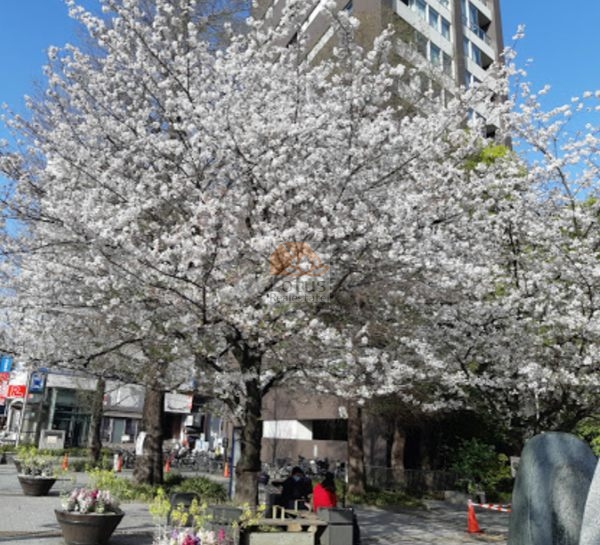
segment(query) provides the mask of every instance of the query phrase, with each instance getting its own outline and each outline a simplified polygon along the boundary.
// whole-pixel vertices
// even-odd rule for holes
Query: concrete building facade
[[[367,48],[385,28],[391,27],[397,37],[396,49],[400,59],[408,65],[415,65],[425,60],[448,78],[448,83],[468,86],[475,82],[483,81],[491,64],[499,60],[503,49],[500,0],[337,0],[337,9],[350,11],[361,23],[355,35],[358,42]],[[290,44],[302,38],[304,44],[306,59],[312,62],[329,55],[335,43],[333,30],[323,8],[326,0],[307,0],[306,4],[310,6],[284,40]],[[274,27],[281,20],[287,0],[258,0],[253,13],[255,17]]]
[[[327,459],[331,462],[345,462],[347,458],[347,402],[334,396],[316,395],[312,392],[280,388],[270,391],[263,401],[263,436],[261,448],[262,461],[276,466],[282,465],[283,461],[296,461],[301,457],[308,460]]]
[[[39,445],[48,432],[61,437],[61,447],[85,447],[88,443],[93,401],[98,389],[98,379],[93,376],[66,370],[27,371],[23,369],[12,371],[7,397],[3,399],[5,414],[0,430],[3,436],[22,444]],[[197,443],[205,450],[219,450],[226,431],[224,419],[208,411],[204,400],[191,391],[183,392],[166,392],[164,401],[163,428],[165,441]],[[142,428],[142,414],[146,389],[140,385],[108,380],[104,385],[102,405],[101,439],[105,446],[134,444]]]
[[[487,78],[494,63],[500,62],[504,47],[499,0],[336,0],[338,10],[349,12],[361,22],[353,37],[362,47],[369,48],[375,38],[388,28],[393,29],[395,60],[408,68],[397,89],[399,99],[409,101],[429,91],[445,100],[459,87],[468,87]],[[281,390],[270,393],[263,406],[263,428],[262,461],[276,464],[279,460],[303,458],[325,458],[347,460],[347,412],[344,401],[329,397]],[[300,42],[302,56],[308,63],[316,63],[329,57],[337,43],[330,17],[325,12],[326,0],[303,0],[301,15],[296,15],[290,28],[278,34],[280,45],[289,46]],[[253,17],[276,29],[284,17],[287,0],[258,0],[253,9]],[[375,426],[365,432],[365,444],[370,452],[370,463],[384,464],[386,447]],[[495,136],[495,121],[488,116],[486,104],[475,105],[473,112],[486,120],[486,136]]]

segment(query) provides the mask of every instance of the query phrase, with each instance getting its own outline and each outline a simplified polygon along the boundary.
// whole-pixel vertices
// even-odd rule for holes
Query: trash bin
[[[234,534],[233,523],[238,521],[242,513],[242,509],[235,507],[223,505],[209,505],[208,512],[211,518],[208,524],[209,528],[216,533],[223,533],[228,537],[233,538]]]
[[[352,508],[319,508],[316,515],[322,520],[329,523],[321,535],[320,540],[321,545],[359,545],[355,537],[354,527],[355,523],[355,516]]]
[[[179,505],[182,506],[184,510],[188,511],[193,501],[200,503],[200,498],[199,494],[192,492],[179,492],[171,494],[169,500],[171,508],[168,515],[167,520],[168,525],[172,523],[171,518],[173,511],[177,509]],[[193,518],[190,514],[185,521],[177,521],[180,526],[190,527],[194,525]]]

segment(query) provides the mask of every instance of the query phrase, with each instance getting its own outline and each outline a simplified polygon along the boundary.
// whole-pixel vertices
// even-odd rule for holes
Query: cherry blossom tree
[[[556,307],[546,327],[566,331],[559,315],[574,289],[583,298],[585,283],[573,284],[585,255],[560,247],[567,239],[575,246],[586,237],[566,237],[565,214],[590,214],[574,196],[570,212],[563,187],[547,195],[557,170],[550,160],[529,171],[514,153],[468,166],[487,145],[476,111],[498,124],[498,139],[516,133],[540,143],[545,135],[533,133],[532,108],[511,115],[512,102],[492,100],[507,93],[506,74],[500,72],[485,85],[461,92],[447,106],[430,97],[428,105],[406,116],[394,98],[404,69],[389,62],[393,41],[386,33],[365,52],[350,39],[356,23],[348,14],[332,14],[335,29],[344,39],[331,58],[313,66],[302,61],[301,46],[285,48],[255,21],[221,50],[201,33],[194,0],[116,1],[104,0],[102,18],[69,3],[72,15],[84,24],[97,47],[93,54],[71,46],[50,49],[45,98],[29,102],[31,118],[12,117],[8,122],[20,139],[20,148],[3,151],[0,168],[14,182],[6,189],[4,218],[20,222],[3,238],[6,321],[15,351],[31,361],[57,361],[65,365],[111,369],[158,392],[196,375],[200,387],[225,400],[242,431],[241,458],[236,468],[238,498],[255,501],[260,460],[262,398],[275,385],[311,380],[325,390],[358,400],[394,391],[408,402],[445,406],[465,403],[473,389],[489,395],[517,387],[527,365],[546,373],[544,329],[534,311],[550,294]],[[560,373],[569,377],[574,355],[571,349]],[[423,400],[416,394],[421,386],[430,392]],[[585,274],[595,271],[590,254]]]

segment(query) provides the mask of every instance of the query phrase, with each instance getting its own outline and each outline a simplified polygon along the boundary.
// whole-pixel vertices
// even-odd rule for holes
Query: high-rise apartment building
[[[363,45],[368,46],[373,39],[389,26],[393,28],[397,37],[396,51],[400,59],[409,66],[419,66],[425,58],[432,67],[438,68],[445,80],[444,88],[449,88],[451,84],[468,86],[475,82],[483,81],[491,64],[498,59],[503,47],[499,0],[337,0],[337,9],[350,11],[361,22],[355,38]],[[301,36],[304,41],[307,60],[312,61],[328,55],[334,45],[334,32],[323,10],[325,0],[305,0],[308,7],[287,39],[291,43]],[[287,0],[258,0],[254,10],[254,16],[274,25],[280,21]]]
[[[503,47],[499,0],[336,0],[337,9],[349,11],[361,22],[354,37],[364,48],[369,48],[376,37],[390,26],[396,36],[394,48],[396,61],[416,70],[407,70],[399,83],[398,97],[404,101],[404,91],[410,92],[407,102],[429,90],[436,96],[452,94],[456,87],[484,81],[492,64],[500,59]],[[315,396],[313,392],[305,393],[274,390],[266,399],[263,408],[262,460],[270,462],[280,459],[295,459],[298,455],[308,458],[346,459],[346,402],[330,396]],[[283,46],[300,42],[302,55],[309,63],[328,58],[337,43],[331,20],[323,10],[327,0],[301,0],[300,14],[286,32],[279,35]],[[265,21],[267,26],[276,27],[281,20],[288,0],[257,0],[253,9],[254,18]],[[386,462],[376,457],[385,454],[377,429],[366,427],[364,440],[370,444],[370,461],[377,466]],[[473,113],[486,119],[486,136],[494,136],[494,120],[488,118],[485,104],[473,105]]]

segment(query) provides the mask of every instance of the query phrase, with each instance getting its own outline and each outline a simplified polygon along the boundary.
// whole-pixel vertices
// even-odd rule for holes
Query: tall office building
[[[373,39],[389,26],[393,28],[397,38],[395,46],[399,58],[409,66],[421,66],[424,60],[441,71],[442,86],[446,88],[456,85],[468,86],[475,82],[483,81],[491,64],[498,59],[503,47],[499,0],[337,0],[337,9],[350,11],[361,22],[355,38],[363,45],[368,47]],[[323,9],[326,0],[305,0],[307,8],[303,10],[302,18],[297,23],[295,31],[290,33],[287,39],[291,43],[301,36],[305,44],[306,59],[313,62],[329,54],[335,43],[334,33]],[[281,18],[287,0],[258,0],[254,10],[254,16],[275,26]]]

